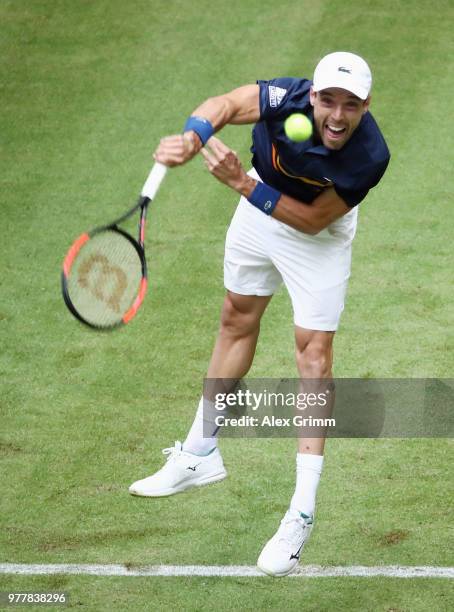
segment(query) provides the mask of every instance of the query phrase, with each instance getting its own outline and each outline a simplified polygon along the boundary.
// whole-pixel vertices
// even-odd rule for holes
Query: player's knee
[[[254,332],[259,328],[260,322],[260,318],[253,309],[247,308],[245,304],[234,299],[228,294],[224,301],[221,317],[220,331],[223,333],[240,337],[247,335]]]
[[[304,373],[305,377],[320,378],[330,377],[332,365],[332,354],[331,347],[319,342],[310,342],[302,347],[296,347],[296,359],[299,371]]]

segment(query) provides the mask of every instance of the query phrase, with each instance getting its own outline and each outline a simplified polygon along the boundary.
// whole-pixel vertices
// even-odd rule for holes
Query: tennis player
[[[187,120],[183,134],[163,138],[155,153],[155,159],[169,166],[183,165],[200,152],[209,170],[216,178],[241,195],[226,237],[224,271],[226,294],[221,316],[220,328],[207,373],[208,379],[239,379],[245,376],[252,364],[259,332],[261,318],[275,291],[283,282],[291,296],[295,329],[296,363],[301,379],[328,379],[332,378],[333,340],[343,310],[351,263],[351,246],[356,230],[358,205],[381,179],[387,167],[390,156],[386,143],[369,109],[372,78],[368,65],[361,57],[347,52],[335,52],[324,57],[316,67],[313,79],[279,78],[243,86],[223,95],[206,99]],[[323,464],[324,438],[299,438],[296,460],[296,485],[286,513],[276,533],[263,548],[258,560],[258,567],[269,575],[283,576],[291,572],[298,563],[301,551],[312,529],[316,495]],[[151,497],[165,496],[224,479],[226,473],[214,433],[204,437],[204,414],[214,398],[202,397],[192,426],[184,443],[162,451],[169,456],[164,467],[154,474],[131,485],[130,494]],[[227,124],[255,124],[252,133],[252,169],[246,173],[235,153],[213,135]],[[295,111],[306,114],[313,124],[314,136],[300,143],[289,140],[284,131],[284,120]]]

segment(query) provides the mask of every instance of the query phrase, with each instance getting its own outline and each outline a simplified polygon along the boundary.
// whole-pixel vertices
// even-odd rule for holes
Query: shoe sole
[[[290,574],[297,568],[298,564],[298,563],[289,570],[286,572],[277,573],[270,570],[264,567],[259,563],[257,563],[257,566],[262,572],[271,577],[284,577]]]
[[[186,491],[191,488],[204,486],[210,484],[222,481],[226,478],[228,472],[224,472],[217,474],[208,476],[197,481],[196,482],[184,483],[178,486],[149,493],[138,492],[130,488],[129,493],[136,496],[145,497],[165,497]]]

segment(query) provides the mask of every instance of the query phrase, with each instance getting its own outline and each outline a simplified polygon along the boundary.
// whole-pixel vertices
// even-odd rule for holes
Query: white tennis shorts
[[[224,283],[227,290],[243,295],[271,296],[284,283],[292,301],[295,326],[313,330],[336,331],[344,305],[351,264],[351,245],[356,229],[357,207],[314,236],[303,233],[263,213],[242,197],[227,232],[224,265]],[[253,168],[249,173],[254,178],[261,179]]]

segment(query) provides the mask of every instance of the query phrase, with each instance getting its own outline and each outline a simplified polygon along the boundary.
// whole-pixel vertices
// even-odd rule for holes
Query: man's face
[[[314,123],[319,136],[324,146],[329,149],[337,150],[342,148],[350,138],[356,128],[359,124],[364,113],[368,110],[370,97],[363,101],[352,93],[343,89],[335,88],[331,88],[315,92],[311,88],[310,95],[310,101],[314,109]]]

